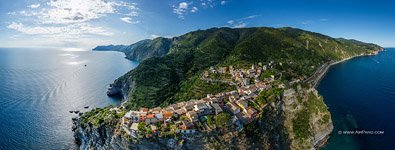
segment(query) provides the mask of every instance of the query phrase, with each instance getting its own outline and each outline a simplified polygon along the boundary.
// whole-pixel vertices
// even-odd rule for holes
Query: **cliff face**
[[[155,138],[131,139],[119,125],[119,120],[113,128],[103,123],[98,126],[90,125],[83,127],[81,124],[81,119],[74,119],[74,129],[76,142],[80,145],[80,149],[314,149],[320,147],[326,140],[333,129],[333,127],[329,112],[321,97],[317,93],[316,89],[306,89],[298,87],[288,89],[283,92],[282,96],[277,97],[276,101],[268,104],[260,115],[259,119],[249,124],[240,132],[236,130],[235,126],[231,126],[224,128],[220,128],[207,132],[201,132],[192,136],[175,139],[171,138]],[[298,122],[299,120],[304,122]]]
[[[125,53],[127,59],[138,61],[142,61],[148,58],[155,57],[160,57],[166,55],[169,51],[170,47],[172,43],[172,40],[167,38],[157,38],[152,40],[150,39],[142,40],[128,46],[120,45],[119,45],[98,46],[92,50],[97,51],[117,51]]]
[[[194,31],[171,40],[163,38],[151,41],[142,41],[126,48],[125,53],[129,59],[143,60],[138,67],[119,78],[112,84],[107,94],[111,96],[120,94],[126,101],[123,106],[128,110],[143,107],[154,107],[192,99],[197,99],[223,86],[204,83],[200,80],[202,72],[209,67],[231,66],[240,66],[259,63],[274,64],[272,69],[267,71],[277,76],[280,81],[288,85],[291,80],[298,79],[302,82],[316,71],[325,63],[359,55],[375,53],[380,47],[376,45],[363,43],[358,41],[332,38],[324,35],[292,28],[275,29],[271,28],[248,28],[244,29],[214,28],[213,29]],[[228,127],[198,134],[192,137],[175,139],[163,138],[130,140],[119,125],[109,126],[104,124],[99,120],[95,126],[91,125],[83,127],[80,122],[75,121],[75,135],[77,143],[81,144],[81,149],[314,149],[322,146],[328,138],[333,129],[331,116],[322,98],[315,89],[298,86],[289,87],[273,102],[268,103],[257,120],[249,124],[239,133],[234,127]],[[103,114],[97,117],[103,118]]]

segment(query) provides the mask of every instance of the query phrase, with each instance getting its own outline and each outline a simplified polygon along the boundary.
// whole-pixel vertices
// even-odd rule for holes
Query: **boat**
[[[87,109],[90,107],[88,106],[83,107],[86,109]]]
[[[68,112],[73,113],[75,111],[70,111]]]
[[[77,114],[81,111],[74,111],[75,114]]]

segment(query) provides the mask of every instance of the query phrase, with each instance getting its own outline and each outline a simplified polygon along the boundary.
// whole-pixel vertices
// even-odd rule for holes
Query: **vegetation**
[[[304,109],[296,114],[296,118],[293,119],[293,130],[296,139],[305,139],[311,135],[312,133],[311,134],[310,124],[307,122],[310,122],[310,112],[306,109]]]
[[[302,111],[298,112],[293,120],[293,130],[297,139],[303,139],[311,135],[312,133],[311,134],[310,124],[309,124],[305,122],[310,122],[309,120],[313,114],[317,114],[318,115],[320,113],[327,112],[327,108],[322,98],[317,96],[312,93],[308,93],[308,100],[302,102],[304,107]],[[328,123],[330,119],[330,115],[326,113],[321,118],[320,123],[322,124],[326,124]],[[298,101],[301,102],[301,98],[298,97]]]
[[[96,108],[92,110],[87,112],[83,115],[81,117],[81,125],[85,127],[89,125],[93,125],[93,126],[97,127],[103,124],[111,126],[115,126],[118,122],[119,119],[124,115],[125,115],[125,111],[123,110],[119,110],[122,112],[117,113],[115,110],[111,111],[109,110],[114,106],[107,106],[109,107],[101,108]]]
[[[261,107],[268,103],[275,102],[278,96],[279,97],[281,95],[282,91],[282,89],[276,88],[270,88],[272,89],[262,91],[260,92],[257,98],[257,102]]]
[[[220,128],[228,126],[230,123],[230,121],[232,116],[228,113],[225,112],[221,113],[217,115],[206,115],[206,120],[207,124],[211,127],[216,127]]]
[[[211,29],[194,31],[178,37],[176,37],[171,40],[163,38],[154,40],[155,42],[142,47],[150,49],[160,49],[164,51],[169,51],[162,57],[154,57],[158,55],[143,61],[138,67],[116,80],[114,86],[122,88],[128,98],[128,109],[140,107],[153,107],[170,104],[175,102],[201,98],[205,96],[209,93],[215,93],[234,88],[223,84],[202,82],[200,78],[203,72],[211,66],[243,66],[260,62],[265,63],[274,62],[273,70],[278,73],[281,73],[281,80],[288,81],[295,78],[308,77],[319,67],[326,62],[331,61],[338,60],[359,54],[368,53],[381,48],[376,45],[363,43],[354,40],[336,39],[320,34],[293,28],[246,28],[242,29],[220,28],[213,28]],[[274,72],[265,72],[261,78],[272,76]]]

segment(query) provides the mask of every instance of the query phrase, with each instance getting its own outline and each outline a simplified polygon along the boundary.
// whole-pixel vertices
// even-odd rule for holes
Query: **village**
[[[213,124],[213,118],[218,120],[220,115],[229,125],[234,126],[237,131],[243,130],[243,127],[254,121],[266,106],[266,104],[257,103],[257,97],[261,91],[271,89],[274,85],[280,88],[284,88],[284,84],[272,84],[275,80],[273,74],[260,81],[260,75],[273,66],[273,61],[265,65],[260,64],[253,65],[248,69],[238,69],[234,66],[224,67],[211,67],[207,70],[203,72],[201,79],[210,82],[222,82],[237,87],[237,90],[214,94],[209,94],[204,98],[176,103],[168,106],[164,108],[158,107],[150,109],[146,108],[141,108],[138,110],[133,110],[126,113],[121,119],[121,127],[130,137],[134,138],[158,136],[174,135],[178,134],[183,135],[192,135],[197,132],[210,131],[224,124]]]

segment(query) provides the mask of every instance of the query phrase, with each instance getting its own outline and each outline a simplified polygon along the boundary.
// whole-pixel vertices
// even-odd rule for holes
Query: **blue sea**
[[[101,107],[120,104],[119,100],[110,98],[106,96],[106,92],[107,86],[120,76],[137,66],[137,62],[128,61],[125,57],[123,53],[115,52],[70,51],[43,49],[10,49],[2,48],[0,51],[0,149],[71,149],[76,148],[73,139],[73,134],[71,130],[72,122],[71,118],[78,115],[69,113],[70,110],[74,110],[87,111],[95,107]],[[84,106],[89,106],[89,109],[85,109]]]
[[[377,55],[360,57],[349,60],[336,65],[332,66],[321,82],[318,88],[319,93],[323,95],[325,103],[329,106],[334,124],[334,130],[328,144],[324,149],[333,150],[357,150],[361,149],[365,150],[395,150],[395,48],[388,48],[381,52]],[[344,134],[344,131],[368,131],[361,134]],[[370,135],[370,131],[376,132]]]

